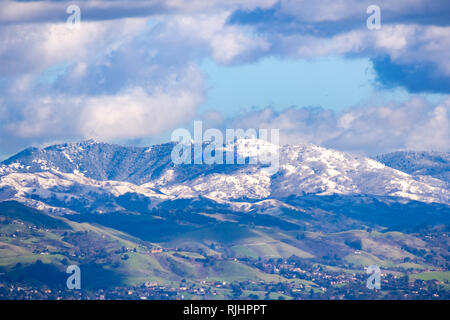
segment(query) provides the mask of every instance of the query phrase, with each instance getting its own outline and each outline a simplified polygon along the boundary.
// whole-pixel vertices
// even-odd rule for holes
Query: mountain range
[[[11,276],[17,263],[27,264],[41,257],[34,252],[43,247],[58,267],[66,260],[87,266],[92,270],[91,279],[101,270],[115,272],[129,284],[137,284],[148,278],[161,282],[200,279],[205,277],[235,279],[243,272],[247,277],[267,280],[268,275],[244,265],[239,259],[259,259],[296,257],[333,268],[338,265],[344,270],[357,269],[374,263],[395,271],[411,269],[447,272],[450,260],[447,230],[450,223],[449,153],[399,152],[379,156],[373,159],[308,144],[277,146],[258,140],[237,139],[231,147],[246,160],[244,164],[174,164],[171,159],[174,142],[148,147],[129,147],[92,141],[54,145],[42,149],[29,148],[3,161],[0,167],[0,214],[34,228],[55,232],[49,239],[23,231],[23,239],[0,238],[0,268]],[[268,149],[279,154],[279,171],[269,175],[264,164],[251,164],[251,158]],[[129,253],[133,258],[132,262],[107,258],[122,250],[117,242],[146,250]],[[203,259],[236,259],[234,267],[205,264]],[[179,249],[186,255],[197,255],[198,261],[178,259]],[[155,247],[164,249],[161,254],[150,259],[146,253]],[[97,248],[91,253],[89,246]],[[118,266],[111,271],[111,264]]]
[[[390,153],[377,156],[375,159],[383,163],[388,166],[415,176],[421,175],[424,176],[431,176],[450,183],[450,152],[425,152],[403,151],[399,151],[397,152]]]
[[[122,210],[115,199],[132,194],[143,201],[151,202],[150,208],[159,203],[176,199],[191,199],[200,197],[244,211],[260,206],[280,206],[284,198],[308,195],[340,195],[351,196],[355,195],[393,197],[432,203],[450,204],[449,183],[446,178],[450,161],[448,154],[409,153],[396,153],[378,157],[378,161],[312,145],[286,146],[279,147],[280,166],[278,172],[271,176],[264,172],[264,166],[247,164],[197,165],[175,165],[171,160],[172,143],[153,146],[148,148],[126,147],[92,141],[51,146],[44,149],[29,148],[2,162],[0,168],[0,200],[14,199],[38,208],[58,212],[97,211],[101,213]],[[248,138],[236,141],[238,153],[240,144],[248,143]]]

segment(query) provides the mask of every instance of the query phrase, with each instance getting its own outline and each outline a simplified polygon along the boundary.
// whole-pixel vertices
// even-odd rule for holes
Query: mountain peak
[[[297,196],[308,194],[327,195],[331,194],[352,195],[367,195],[399,197],[428,202],[450,203],[448,185],[443,181],[431,178],[425,179],[404,172],[392,165],[392,161],[379,162],[373,159],[358,157],[343,152],[312,145],[284,146],[280,147],[266,142],[253,140],[237,140],[233,146],[241,147],[249,143],[250,149],[244,148],[240,154],[244,157],[253,157],[260,152],[275,152],[278,157],[277,172],[268,174],[264,172],[267,165],[258,163],[210,164],[175,165],[171,156],[174,143],[155,145],[150,148],[140,147],[129,147],[88,140],[83,142],[57,145],[41,149],[27,149],[2,163],[4,167],[0,170],[0,178],[11,173],[37,174],[46,173],[76,174],[95,181],[117,181],[159,190],[165,194],[181,198],[203,196],[221,200],[252,199],[282,199],[292,195]],[[392,158],[403,164],[399,154]],[[428,174],[419,170],[420,174]]]
[[[109,143],[101,142],[93,139],[89,139],[87,140],[76,142],[72,142],[56,144],[48,146],[43,148],[43,150],[55,150],[70,149],[83,147],[87,147],[97,145],[105,145]]]

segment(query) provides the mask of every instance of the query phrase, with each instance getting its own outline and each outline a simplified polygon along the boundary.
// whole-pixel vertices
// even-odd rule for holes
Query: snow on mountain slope
[[[381,162],[390,167],[403,171],[412,175],[425,175],[434,177],[450,183],[450,152],[425,152],[403,151],[396,152],[380,155],[376,157],[376,160]]]
[[[81,209],[86,208],[100,213],[122,209],[112,200],[118,197],[128,194],[137,194],[142,195],[151,200],[151,205],[149,209],[159,203],[174,198],[163,194],[151,188],[137,185],[128,182],[116,181],[99,181],[84,177],[81,173],[63,173],[51,168],[48,172],[24,173],[19,173],[13,172],[0,177],[0,200],[16,200],[53,213],[73,213]]]
[[[425,184],[402,172],[390,168],[372,159],[361,157],[355,157],[346,153],[315,146],[302,146],[298,147],[287,147],[281,154],[285,156],[286,161],[282,161],[281,174],[275,178],[272,186],[274,195],[280,194],[286,196],[300,192],[320,194],[361,194],[382,195],[403,197],[421,201],[428,201],[449,202],[449,191],[444,183]]]
[[[0,167],[0,200],[13,197],[60,207],[72,205],[77,201],[83,205],[95,203],[97,212],[116,210],[120,205],[111,199],[126,194],[139,194],[149,199],[151,203],[179,198],[188,198],[202,196],[227,203],[250,202],[245,208],[260,200],[281,200],[292,195],[301,196],[307,194],[327,195],[331,194],[392,196],[427,202],[450,204],[450,191],[447,183],[437,179],[412,176],[406,173],[386,166],[374,160],[312,145],[286,146],[280,147],[252,139],[241,139],[223,149],[232,148],[241,156],[256,157],[265,152],[273,155],[278,153],[280,162],[278,172],[274,174],[268,173],[266,164],[178,165],[172,164],[170,155],[174,144],[155,145],[149,148],[125,147],[91,141],[53,146],[43,149],[27,149],[2,163]],[[243,145],[251,146],[244,149]]]
[[[152,185],[165,193],[177,196],[185,195],[206,195],[212,198],[233,199],[249,198],[254,199],[277,198],[285,198],[291,195],[317,194],[321,195],[336,194],[342,194],[346,195],[357,194],[402,197],[420,201],[448,203],[450,193],[446,184],[441,181],[435,180],[425,183],[403,172],[388,167],[374,160],[367,158],[357,158],[349,154],[312,145],[305,145],[301,146],[284,146],[279,149],[280,161],[280,168],[277,174],[270,176],[265,173],[261,165],[247,165],[231,174],[217,172],[198,177],[184,184],[176,184],[163,185],[156,183]]]
[[[149,181],[155,178],[158,174],[158,169],[170,164],[170,153],[173,147],[171,143],[153,146],[149,148],[131,147],[127,147],[111,144],[102,143],[91,140],[79,143],[72,143],[50,146],[43,149],[29,148],[2,162],[2,164],[14,169],[16,172],[29,173],[46,171],[52,168],[64,173],[69,173],[80,172],[85,176],[97,180],[108,180],[127,181],[136,184],[141,184]],[[3,171],[8,171],[8,169],[3,168]],[[0,174],[2,174],[2,169],[0,169]]]

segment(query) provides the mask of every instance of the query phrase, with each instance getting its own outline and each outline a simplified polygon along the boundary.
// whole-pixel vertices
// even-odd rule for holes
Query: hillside
[[[376,157],[376,160],[388,166],[412,175],[425,175],[434,177],[450,183],[450,152],[425,152],[401,151],[390,153],[381,155]]]
[[[372,264],[378,264],[397,286],[381,294],[393,297],[403,291],[404,282],[397,283],[397,275],[414,275],[419,297],[429,293],[430,280],[422,280],[424,271],[444,278],[450,266],[448,230],[450,223],[449,191],[446,182],[430,177],[413,175],[388,167],[377,161],[311,145],[279,147],[280,171],[270,176],[262,164],[249,164],[248,158],[258,152],[258,148],[241,151],[240,144],[248,141],[236,141],[236,151],[248,159],[243,165],[175,165],[170,160],[171,144],[143,148],[123,147],[90,141],[81,143],[59,145],[41,149],[28,149],[3,162],[0,168],[0,246],[0,281],[14,290],[16,283],[26,286],[59,288],[58,295],[72,295],[64,290],[65,266],[75,263],[81,267],[86,290],[79,294],[99,296],[104,289],[114,297],[127,297],[129,288],[134,292],[130,297],[140,298],[138,294],[162,298],[200,297],[221,298],[255,297],[267,292],[277,292],[273,297],[303,298],[343,294],[352,299],[354,290],[362,290],[367,297],[376,297],[364,287],[364,268]],[[442,295],[447,295],[444,279]],[[333,286],[343,280],[344,286]]]

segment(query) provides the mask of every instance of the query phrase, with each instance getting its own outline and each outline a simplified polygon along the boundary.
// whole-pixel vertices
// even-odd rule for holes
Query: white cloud
[[[86,101],[86,105],[81,116],[81,134],[85,137],[93,137],[105,141],[109,141],[112,139],[128,139],[157,136],[162,133],[177,126],[178,125],[193,118],[196,112],[196,108],[203,98],[192,91],[182,90],[175,92],[158,92],[153,95],[149,95],[140,88],[134,88],[125,93],[113,96],[104,96],[91,98]]]
[[[395,1],[387,0],[368,1],[354,0],[324,0],[320,1],[300,0],[280,0],[280,11],[286,14],[294,17],[300,21],[305,22],[344,21],[342,20],[357,20],[363,17],[367,17],[366,12],[367,7],[371,5],[377,5],[381,8],[382,14],[382,19],[387,18],[400,18],[410,14],[425,13],[423,14],[438,13],[446,9],[443,1],[437,1],[432,2],[424,0],[399,0]]]
[[[280,129],[280,143],[288,144],[311,143],[346,151],[372,156],[377,154],[401,149],[449,151],[450,141],[450,98],[440,104],[433,105],[418,97],[414,97],[404,103],[356,108],[351,108],[340,113],[318,108],[291,108],[278,112],[268,108],[243,115],[241,118],[229,120],[226,125],[230,127],[257,128],[267,128]]]
[[[193,66],[195,62],[211,57],[216,63],[229,65],[253,61],[267,54],[300,58],[336,55],[375,57],[388,55],[393,63],[417,66],[428,63],[433,64],[440,75],[450,76],[450,27],[427,24],[409,24],[405,21],[383,20],[390,15],[404,16],[418,14],[428,6],[438,13],[439,6],[422,0],[381,1],[383,27],[375,32],[365,28],[366,4],[359,1],[280,1],[280,12],[295,18],[297,23],[312,23],[301,32],[284,32],[284,28],[268,28],[262,31],[252,24],[229,24],[228,19],[236,9],[253,10],[257,8],[269,8],[278,2],[273,0],[165,1],[91,1],[81,3],[82,20],[80,29],[70,30],[65,26],[67,2],[44,1],[27,3],[0,0],[2,8],[0,12],[0,122],[1,146],[11,150],[30,143],[55,139],[95,137],[101,139],[137,138],[157,135],[192,118],[204,97],[203,75]],[[285,141],[292,143],[299,141],[312,142],[365,153],[383,151],[399,148],[429,148],[443,149],[448,144],[448,101],[439,106],[432,106],[421,100],[414,99],[403,105],[390,105],[353,109],[337,114],[330,111],[293,108],[277,113],[269,109],[249,114],[235,123],[283,127]],[[341,31],[331,30],[319,36],[316,29],[323,22],[331,22],[344,25],[356,17],[362,21],[360,26],[346,26]],[[56,66],[62,66],[63,71],[47,82],[41,81],[47,71]],[[209,114],[209,122],[220,123],[220,114]]]
[[[189,67],[184,72],[177,75],[177,79],[169,81],[150,92],[141,87],[131,87],[113,95],[85,96],[71,96],[63,95],[41,97],[32,101],[25,100],[16,102],[18,108],[13,111],[7,107],[2,117],[9,120],[4,126],[1,135],[7,136],[12,140],[24,140],[45,141],[53,139],[63,139],[67,137],[82,139],[95,138],[105,141],[110,141],[116,139],[129,139],[156,136],[194,117],[198,104],[202,102],[203,96],[203,75],[194,67]],[[9,141],[0,141],[2,145]]]
[[[450,102],[448,99],[446,102],[429,111],[424,120],[422,125],[417,127],[416,130],[412,131],[405,144],[407,149],[426,150],[432,149],[448,151],[450,144]]]
[[[100,1],[83,1],[76,4],[81,8],[83,20],[92,21],[120,19],[130,17],[146,17],[164,14],[177,14],[181,13],[192,14],[203,12],[208,12],[221,10],[224,11],[237,9],[252,10],[259,8],[268,8],[276,4],[277,0],[193,0],[189,1],[179,0],[154,0],[150,1],[132,0],[104,0]],[[72,1],[41,1],[25,2],[6,0],[0,0],[2,9],[0,12],[0,23],[5,24],[17,24],[41,22],[58,22],[65,21],[68,16],[65,9],[74,2]]]
[[[80,24],[80,28],[71,30],[63,23],[39,23],[5,26],[0,27],[0,62],[0,74],[6,75],[11,74],[23,74],[32,73],[36,74],[43,71],[50,66],[63,62],[74,62],[94,58],[117,49],[121,44],[138,35],[146,27],[146,20],[141,18],[114,21],[98,22],[84,22]]]
[[[450,63],[447,57],[450,47],[450,27],[411,25],[399,25],[383,25],[381,29],[376,31],[361,29],[338,34],[329,38],[315,37],[310,35],[290,36],[282,36],[285,51],[298,58],[311,58],[320,56],[337,55],[362,55],[375,57],[379,56],[388,55],[393,62],[404,64],[411,64],[429,62],[441,67],[438,69],[448,75],[450,75]]]
[[[204,97],[203,75],[191,61],[197,57],[211,56],[221,63],[229,63],[236,59],[244,59],[267,47],[266,41],[251,36],[251,30],[227,25],[227,18],[231,12],[215,11],[208,14],[201,13],[156,16],[151,22],[144,18],[132,18],[101,21],[82,21],[80,29],[69,30],[64,23],[33,23],[5,25],[0,28],[0,62],[0,73],[7,78],[11,84],[3,88],[2,106],[3,110],[0,134],[9,138],[0,141],[0,147],[7,151],[34,143],[70,139],[95,138],[102,140],[145,138],[157,136],[183,123],[191,120]],[[61,66],[62,70],[50,80],[46,79],[48,70],[55,66]]]
[[[253,31],[251,27],[239,27],[226,24],[231,12],[226,11],[202,13],[187,15],[175,15],[161,20],[161,24],[157,40],[161,43],[163,47],[172,41],[176,40],[178,46],[186,46],[189,51],[198,52],[203,56],[211,56],[218,63],[226,64],[241,59],[247,59],[253,56],[257,56],[265,52],[269,49],[270,45],[264,37],[260,36],[252,35]]]

